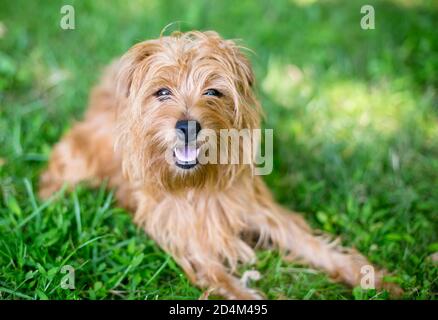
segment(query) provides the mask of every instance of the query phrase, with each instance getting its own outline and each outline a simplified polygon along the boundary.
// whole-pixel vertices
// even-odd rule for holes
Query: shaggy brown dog
[[[95,186],[108,179],[110,187],[115,188],[119,204],[134,212],[134,221],[178,262],[193,283],[230,299],[253,299],[262,296],[257,291],[247,288],[235,275],[237,263],[253,263],[255,259],[254,247],[277,248],[285,255],[296,257],[326,271],[332,277],[354,286],[361,284],[361,267],[371,264],[357,251],[340,247],[323,236],[316,236],[300,215],[288,211],[277,204],[262,179],[253,173],[251,164],[200,164],[186,165],[183,161],[197,157],[193,148],[177,149],[178,133],[169,134],[170,130],[181,129],[187,145],[187,120],[196,121],[196,133],[200,127],[217,131],[221,129],[252,129],[260,127],[260,107],[252,89],[254,80],[251,65],[234,42],[222,39],[216,32],[190,32],[175,34],[137,44],[108,68],[100,84],[93,90],[88,111],[83,121],[75,125],[55,147],[47,170],[41,177],[40,196],[46,198],[66,183],[71,187],[84,180]],[[383,271],[375,270],[375,287],[380,288],[389,285],[383,283]],[[174,150],[175,162],[171,163],[165,159],[167,150]],[[196,139],[196,152],[207,142]]]

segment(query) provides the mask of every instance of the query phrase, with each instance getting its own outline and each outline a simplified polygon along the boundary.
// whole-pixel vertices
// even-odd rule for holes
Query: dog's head
[[[124,171],[130,179],[144,183],[153,183],[168,189],[179,189],[187,187],[224,186],[249,166],[247,161],[220,161],[221,147],[221,129],[253,129],[259,127],[259,106],[252,89],[254,79],[250,64],[234,41],[222,39],[216,32],[195,32],[179,33],[140,43],[131,48],[120,60],[117,84],[117,93],[120,100],[119,126],[117,132],[117,144],[122,152]],[[218,162],[212,163],[213,154],[217,156]],[[239,147],[239,157],[242,156],[242,143]],[[210,160],[206,164],[205,157]],[[231,158],[232,152],[227,151]]]

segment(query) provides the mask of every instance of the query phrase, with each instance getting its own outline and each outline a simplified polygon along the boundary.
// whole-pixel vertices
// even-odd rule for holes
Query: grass
[[[405,290],[405,299],[437,299],[438,270],[430,255],[438,251],[438,33],[438,8],[433,1],[365,1],[375,7],[377,29],[364,31],[359,26],[361,1],[176,1],[83,1],[72,1],[76,15],[76,29],[64,31],[59,26],[61,1],[42,2],[1,1],[0,13],[0,123],[0,297],[5,299],[198,299],[202,291],[190,284],[176,263],[131,222],[129,214],[116,207],[112,191],[92,190],[80,185],[73,193],[63,193],[60,200],[43,202],[35,194],[39,174],[45,165],[52,146],[84,111],[88,93],[103,66],[138,41],[159,36],[162,28],[170,22],[181,21],[170,28],[216,30],[228,38],[241,38],[255,53],[251,57],[258,81],[257,90],[267,115],[265,127],[274,129],[274,172],[265,178],[278,200],[285,206],[302,212],[314,227],[342,236],[344,243],[356,247],[376,263],[394,272],[394,278]],[[324,274],[300,265],[282,262],[275,252],[260,252],[256,267],[264,277],[253,285],[263,290],[269,298],[316,299],[388,299],[386,292],[352,290],[330,282]],[[75,268],[75,290],[61,289],[61,267],[67,264]]]

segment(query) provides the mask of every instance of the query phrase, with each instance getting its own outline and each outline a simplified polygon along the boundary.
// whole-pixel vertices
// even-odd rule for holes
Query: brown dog
[[[202,127],[216,132],[222,129],[254,129],[260,127],[260,108],[253,91],[253,72],[248,61],[233,41],[222,39],[216,32],[187,32],[139,43],[108,68],[100,84],[92,92],[89,108],[84,120],[76,125],[55,147],[47,170],[41,177],[40,196],[46,198],[66,183],[71,187],[83,180],[96,186],[107,178],[111,187],[115,188],[119,204],[134,212],[134,221],[178,262],[193,283],[230,299],[251,299],[260,297],[260,293],[246,287],[234,276],[238,263],[250,263],[255,261],[254,246],[280,249],[283,254],[294,256],[328,272],[330,276],[351,285],[359,285],[361,281],[361,267],[371,264],[362,255],[352,249],[345,249],[321,236],[315,236],[302,217],[283,208],[276,203],[261,178],[253,173],[251,164],[210,164],[190,163],[208,143],[197,135]],[[375,288],[385,287],[398,291],[397,286],[382,283],[384,272],[375,270]],[[189,120],[195,123],[194,146],[189,147]],[[173,163],[167,160],[168,149],[173,151]]]

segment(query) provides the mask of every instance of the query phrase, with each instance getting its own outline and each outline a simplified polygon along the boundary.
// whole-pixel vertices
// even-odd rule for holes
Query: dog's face
[[[222,164],[200,163],[199,156],[216,150],[219,154],[220,135],[219,130],[224,129],[253,129],[259,126],[259,107],[252,90],[253,76],[250,64],[234,42],[221,39],[216,32],[189,32],[139,43],[132,48],[121,58],[118,77],[118,95],[121,99],[117,140],[122,152],[124,170],[132,180],[148,183],[158,184],[167,189],[179,189],[189,187],[204,187],[208,184],[218,186],[229,181],[243,169],[243,164]],[[218,133],[216,141],[207,137],[205,131]]]

